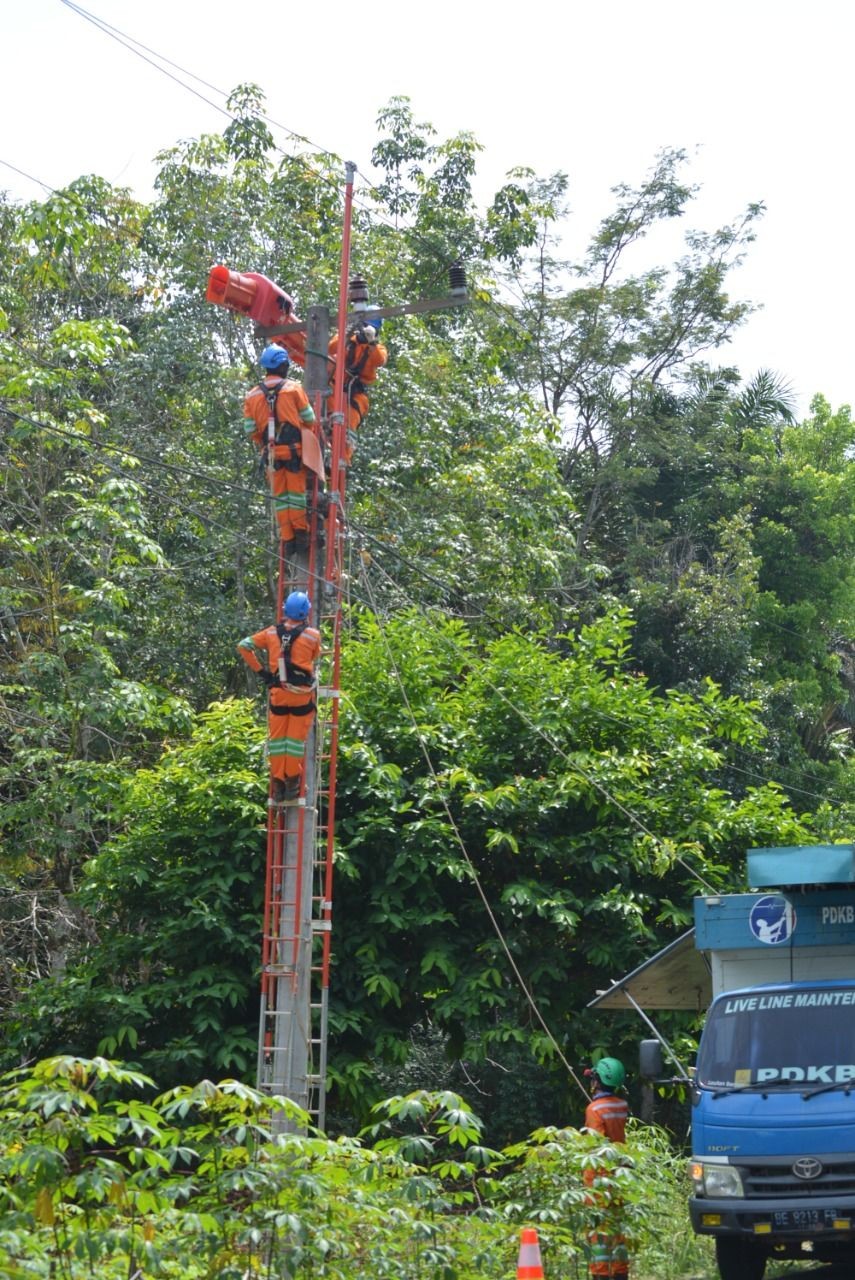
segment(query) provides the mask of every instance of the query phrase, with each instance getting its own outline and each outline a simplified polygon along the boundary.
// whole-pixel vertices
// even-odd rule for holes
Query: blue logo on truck
[[[755,902],[750,912],[749,921],[751,933],[762,943],[770,945],[777,945],[788,941],[792,936],[796,927],[796,913],[791,903],[779,895],[765,895]]]

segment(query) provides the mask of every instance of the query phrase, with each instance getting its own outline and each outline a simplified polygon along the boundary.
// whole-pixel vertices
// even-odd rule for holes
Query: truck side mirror
[[[639,1073],[641,1077],[648,1080],[660,1078],[665,1074],[664,1062],[661,1045],[657,1039],[641,1041],[639,1048]]]

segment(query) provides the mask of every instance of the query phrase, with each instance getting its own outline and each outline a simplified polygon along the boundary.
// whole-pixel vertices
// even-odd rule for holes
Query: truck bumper
[[[735,1198],[713,1199],[693,1197],[689,1203],[692,1226],[697,1234],[749,1236],[757,1241],[786,1238],[810,1239],[825,1238],[843,1241],[855,1237],[855,1195],[811,1197],[739,1199]]]

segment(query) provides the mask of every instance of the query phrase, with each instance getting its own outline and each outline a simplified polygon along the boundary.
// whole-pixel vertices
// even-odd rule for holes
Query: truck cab
[[[761,1280],[769,1257],[845,1263],[855,1269],[855,852],[851,844],[748,851],[747,874],[752,893],[701,896],[694,902],[695,930],[680,941],[685,952],[688,938],[707,971],[710,998],[692,1083],[691,1222],[696,1233],[713,1235],[721,1280]],[[656,979],[656,960],[669,957],[674,977],[673,946],[597,999],[603,1005],[620,992],[641,1012],[644,986],[659,993],[658,1007],[690,1007],[667,999]],[[682,969],[696,997],[701,989],[703,969],[684,963]]]

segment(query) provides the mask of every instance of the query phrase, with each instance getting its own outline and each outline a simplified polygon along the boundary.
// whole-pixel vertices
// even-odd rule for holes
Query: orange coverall
[[[314,720],[316,707],[314,684],[306,687],[286,683],[269,689],[267,752],[271,777],[283,780],[302,775],[306,740]],[[279,662],[282,648],[275,624],[242,640],[238,644],[238,653],[252,670],[258,672],[265,668],[273,674],[279,673]],[[293,642],[290,655],[293,666],[314,677],[315,667],[321,652],[321,637],[317,629],[307,626]],[[289,630],[302,625],[286,619],[283,625]],[[263,655],[267,658],[265,664],[260,660]]]
[[[267,459],[276,516],[282,541],[288,543],[293,541],[298,531],[308,533],[306,483],[306,471],[301,461],[302,455],[300,427],[315,422],[314,412],[301,385],[291,380],[268,374],[263,385],[270,390],[278,387],[276,402],[277,439],[290,435],[291,443],[274,444]],[[262,451],[266,446],[268,437],[269,407],[267,398],[260,384],[250,390],[245,399],[244,407],[245,427],[249,439]]]
[[[585,1128],[602,1135],[610,1142],[623,1144],[629,1111],[626,1101],[611,1093],[597,1093],[586,1108],[584,1123]],[[589,1276],[610,1277],[614,1280],[625,1280],[628,1275],[628,1256],[624,1237],[619,1234],[609,1234],[600,1231],[590,1233],[588,1240],[592,1252],[589,1264]],[[584,1175],[586,1185],[592,1186],[597,1175],[593,1169],[587,1169]],[[588,1198],[588,1203],[597,1205],[602,1204],[602,1197],[595,1194]],[[610,1206],[619,1210],[619,1202],[610,1197]]]
[[[365,388],[376,380],[378,370],[386,364],[388,356],[386,347],[379,342],[367,343],[358,341],[356,334],[351,334],[347,341],[345,351],[345,394],[347,405],[346,427],[348,436],[345,453],[347,461],[351,460],[354,444],[352,436],[361,425],[369,410],[369,399]],[[338,335],[334,335],[329,343],[328,352],[331,357],[335,357],[338,350]]]

